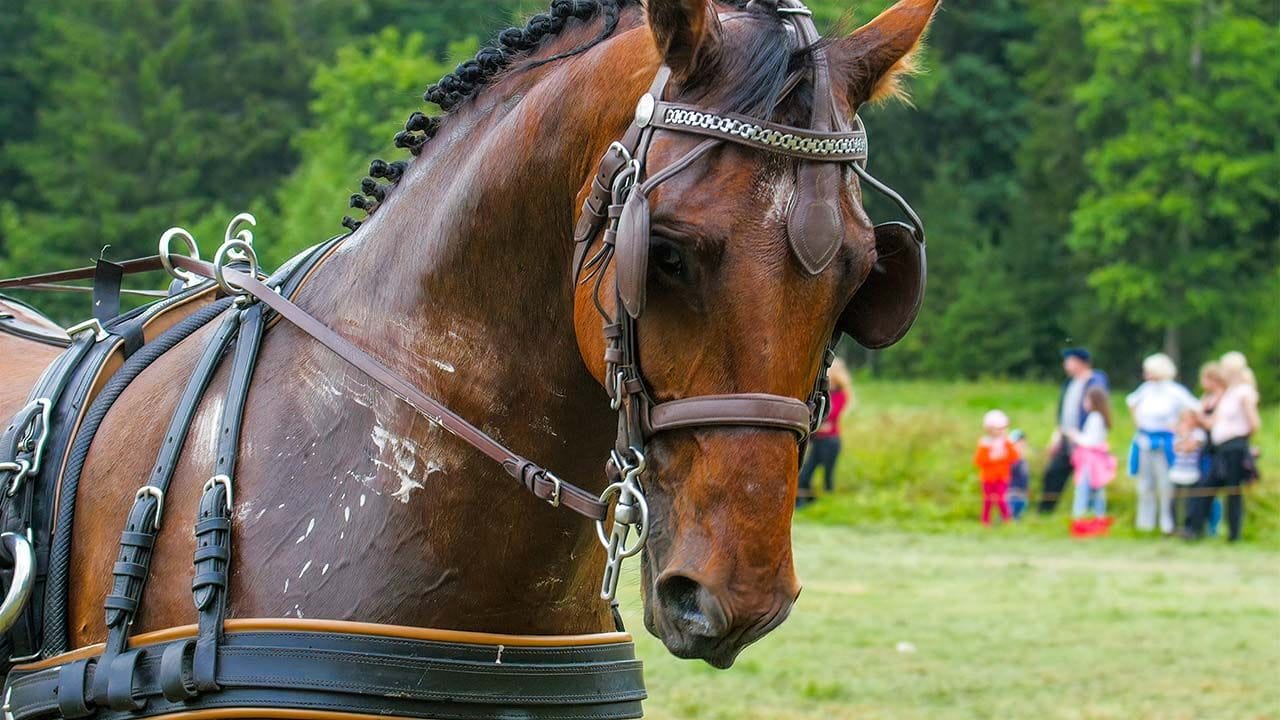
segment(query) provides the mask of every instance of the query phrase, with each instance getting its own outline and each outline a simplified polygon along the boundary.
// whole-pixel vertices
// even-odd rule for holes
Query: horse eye
[[[686,266],[681,249],[677,245],[659,239],[654,242],[651,251],[651,264],[657,271],[671,279],[681,281],[686,280]]]

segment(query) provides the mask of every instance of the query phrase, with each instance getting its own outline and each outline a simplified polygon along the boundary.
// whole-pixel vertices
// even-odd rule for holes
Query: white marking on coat
[[[299,580],[304,576],[311,566],[313,562],[309,560],[305,562],[305,563],[298,577]]]
[[[327,572],[330,567],[330,565],[326,563],[323,567],[321,571],[321,575],[323,576],[327,574]]]
[[[449,373],[456,373],[456,368],[452,364],[435,359],[431,359],[431,362],[438,368]]]

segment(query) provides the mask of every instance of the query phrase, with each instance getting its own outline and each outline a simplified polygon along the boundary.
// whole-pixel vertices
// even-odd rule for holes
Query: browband
[[[648,125],[662,129],[706,136],[758,149],[811,161],[844,163],[867,160],[868,150],[866,133],[862,129],[845,132],[828,132],[801,128],[764,121],[733,113],[715,113],[679,103],[654,102],[651,116],[641,116],[649,101],[642,99],[637,115],[637,121],[641,127]]]

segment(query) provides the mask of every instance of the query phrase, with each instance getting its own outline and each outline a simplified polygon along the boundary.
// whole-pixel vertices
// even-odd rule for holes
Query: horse
[[[294,296],[298,306],[493,436],[596,492],[607,485],[600,465],[616,442],[597,293],[574,274],[574,228],[590,195],[596,162],[633,121],[637,101],[663,66],[671,70],[666,99],[806,126],[817,95],[808,78],[822,66],[837,110],[847,119],[865,104],[895,94],[936,8],[937,0],[903,0],[854,32],[795,49],[784,22],[798,3],[556,0],[551,11],[510,32],[427,94],[448,112],[441,118],[413,115],[396,143],[415,154],[408,163],[375,163],[370,173],[394,184],[365,186],[373,199],[352,202],[373,211],[315,267]],[[613,613],[599,595],[605,556],[591,525],[528,496],[478,453],[399,401],[287,322],[265,333],[245,410],[235,486],[230,618],[315,618],[498,633],[577,634],[613,630]],[[809,397],[832,339],[842,330],[877,344],[876,323],[915,312],[900,285],[871,276],[885,261],[862,203],[859,177],[847,169],[819,189],[836,233],[831,260],[817,273],[797,264],[788,237],[788,216],[802,162],[725,143],[655,189],[641,285],[647,297],[638,347],[647,383],[658,400],[750,392]],[[772,427],[705,427],[674,429],[651,438],[641,477],[651,514],[641,568],[645,626],[674,654],[727,669],[742,649],[782,623],[800,592],[789,541],[800,448],[795,434]],[[76,492],[67,642],[72,649],[103,640],[102,612],[125,508],[145,479],[192,366],[215,331],[210,325],[161,356],[121,393],[94,439]],[[169,493],[136,633],[189,624],[192,526],[217,445],[218,415],[228,378],[224,365],[199,408]],[[649,164],[662,168],[698,145],[691,135],[657,133],[648,149]],[[28,383],[10,371],[28,360],[4,346],[5,385]],[[612,284],[616,266],[600,272]]]

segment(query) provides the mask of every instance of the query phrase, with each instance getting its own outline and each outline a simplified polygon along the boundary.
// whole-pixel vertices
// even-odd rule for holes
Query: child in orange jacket
[[[990,525],[993,506],[998,509],[1003,522],[1008,522],[1011,516],[1006,497],[1012,467],[1021,457],[1015,443],[1007,437],[1009,419],[1001,410],[992,410],[985,414],[983,419],[984,435],[978,443],[973,462],[978,469],[983,491],[983,504],[981,520],[984,525]]]

